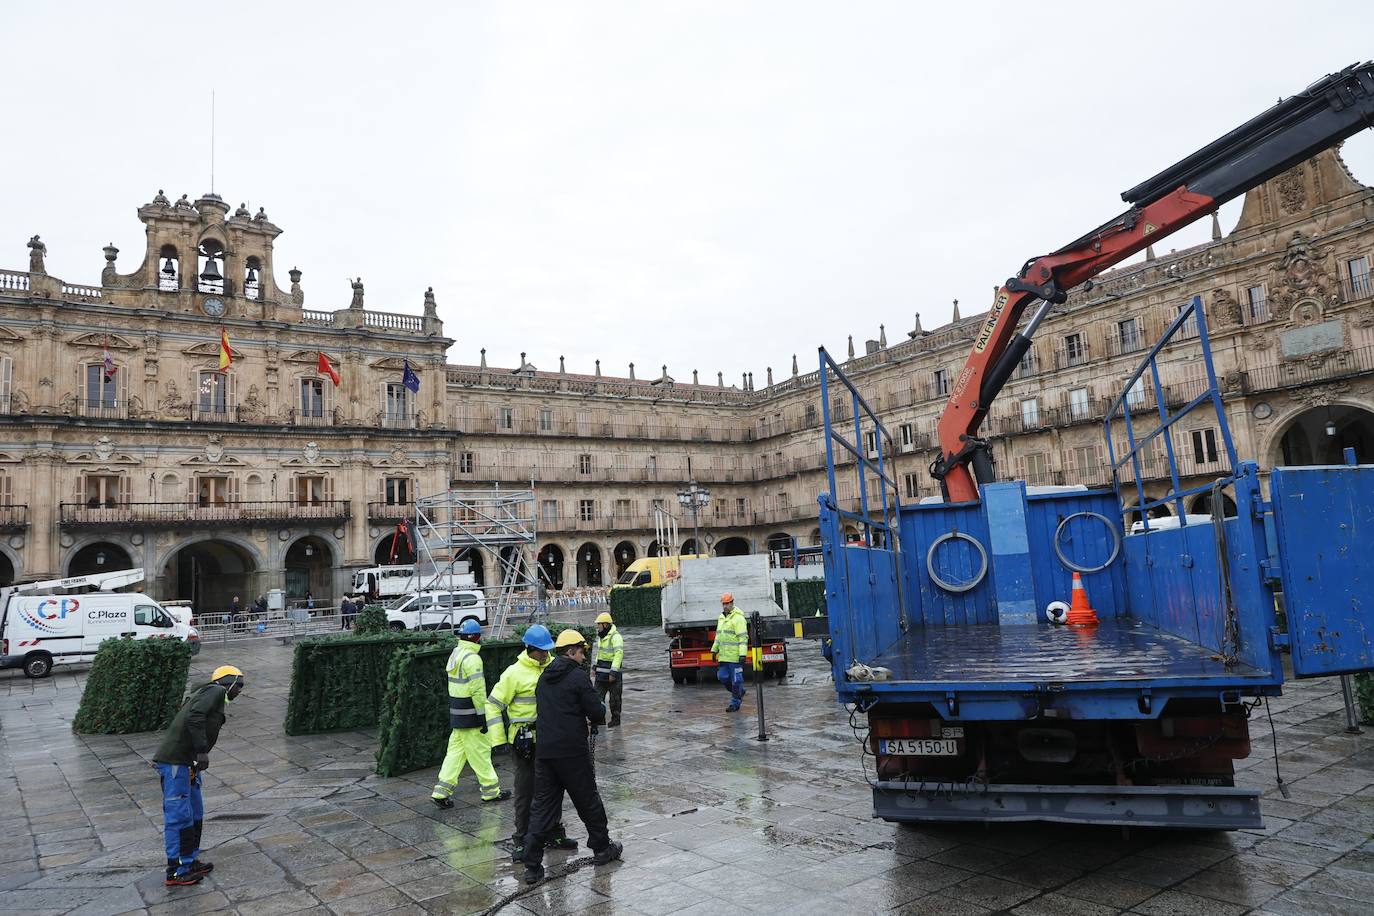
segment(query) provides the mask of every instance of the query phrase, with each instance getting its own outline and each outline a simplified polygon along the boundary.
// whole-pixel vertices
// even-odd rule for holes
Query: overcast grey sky
[[[263,206],[284,232],[277,242],[277,282],[299,265],[309,308],[345,308],[350,275],[364,277],[370,309],[419,312],[425,286],[434,285],[456,362],[475,362],[484,345],[492,365],[516,365],[521,350],[540,368],[590,372],[598,356],[606,373],[654,377],[664,362],[679,380],[724,369],[728,385],[744,371],[789,373],[792,353],[812,370],[818,343],[843,351],[846,336],[902,338],[919,310],[928,329],[947,321],[956,297],[965,316],[987,309],[991,289],[1029,257],[1071,240],[1122,209],[1118,194],[1324,74],[1374,54],[1374,3],[1072,4],[760,3],[109,3],[3,3],[0,84],[7,120],[0,143],[0,267],[26,268],[28,236],[40,232],[49,247],[49,271],[72,282],[98,283],[102,246],[113,240],[128,271],[144,245],[134,210],[159,190],[196,197],[209,189],[210,89],[218,94],[216,190],[232,205]],[[1374,138],[1367,132],[1345,147],[1355,176],[1374,183]],[[1180,248],[1206,237],[1205,222],[1162,246]]]

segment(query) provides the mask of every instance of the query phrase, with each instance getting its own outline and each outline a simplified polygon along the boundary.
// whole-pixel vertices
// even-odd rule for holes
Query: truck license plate
[[[889,756],[956,756],[958,752],[958,740],[951,738],[916,738],[914,739],[883,739],[879,741],[879,754]]]
[[[762,660],[765,662],[780,662],[784,660],[785,655],[781,653],[774,653],[770,654],[766,653],[762,655]]]

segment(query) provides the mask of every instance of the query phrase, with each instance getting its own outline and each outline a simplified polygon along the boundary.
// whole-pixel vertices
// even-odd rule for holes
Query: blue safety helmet
[[[458,631],[460,635],[468,636],[481,635],[481,625],[474,619],[469,618],[463,621],[460,626]]]
[[[550,651],[555,648],[555,643],[549,630],[543,625],[536,624],[529,627],[525,632],[522,640],[525,645],[539,650]]]

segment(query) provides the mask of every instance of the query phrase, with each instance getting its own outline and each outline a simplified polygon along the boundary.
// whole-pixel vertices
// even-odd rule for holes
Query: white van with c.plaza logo
[[[33,583],[0,589],[0,669],[21,667],[31,679],[48,676],[54,666],[92,661],[101,641],[111,637],[148,638],[171,638],[190,641],[198,648],[197,630],[176,618],[153,599],[143,594],[112,591],[144,580],[142,568]]]

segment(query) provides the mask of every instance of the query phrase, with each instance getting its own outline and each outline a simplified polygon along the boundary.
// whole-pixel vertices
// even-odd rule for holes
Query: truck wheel
[[[52,668],[52,658],[47,652],[34,652],[25,658],[23,670],[27,677],[36,679],[50,676]]]
[[[684,684],[698,684],[699,672],[697,669],[691,669],[684,672]]]
[[[670,674],[675,685],[682,685],[686,683],[685,675],[676,670],[670,670]]]
[[[779,663],[775,663],[770,666],[772,669],[772,676],[780,680],[786,677],[788,667],[787,662],[781,662]]]
[[[389,624],[389,628],[394,631],[404,631],[406,628],[402,622],[398,621],[391,621]]]

